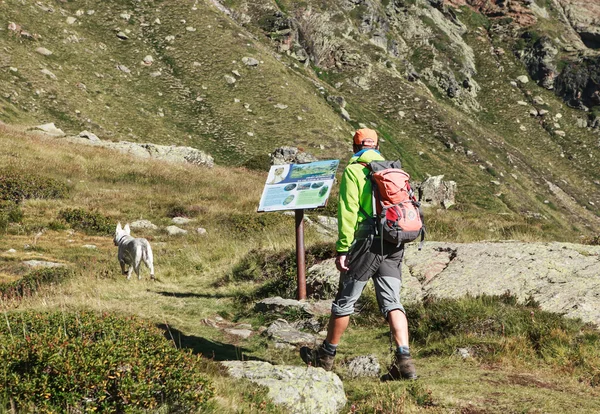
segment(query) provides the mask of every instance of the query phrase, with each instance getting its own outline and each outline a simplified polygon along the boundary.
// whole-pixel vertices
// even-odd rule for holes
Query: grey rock
[[[443,181],[443,175],[426,178],[426,180],[416,186],[419,194],[419,200],[426,206],[442,206],[446,209],[455,204],[456,182],[452,181]]]
[[[8,249],[5,253],[13,254],[17,252],[15,249],[11,248],[12,249]]]
[[[188,233],[187,230],[185,230],[173,225],[169,226],[168,225],[165,229],[170,236],[183,235],[187,234]]]
[[[84,131],[86,130],[79,132],[79,137],[85,138],[92,142],[100,142],[101,140],[94,134],[88,131]]]
[[[528,76],[524,75],[521,75],[516,78],[519,83],[521,84],[525,84],[529,82],[529,80]]]
[[[236,78],[230,75],[224,75],[224,78],[227,83],[231,85],[236,83]]]
[[[69,16],[68,18],[67,16],[66,23],[70,25],[74,24],[77,20],[75,17],[71,16]]]
[[[310,154],[305,152],[300,151],[297,147],[284,146],[276,149],[270,154],[271,163],[272,165],[295,164],[299,164],[312,162],[317,161],[317,158]]]
[[[36,52],[44,56],[49,56],[53,54],[51,51],[46,48],[42,47],[38,47],[36,50]]]
[[[66,264],[47,261],[39,260],[30,260],[26,261],[21,262],[27,266],[34,268],[48,268],[63,267],[67,265],[64,265]]]
[[[279,297],[271,297],[262,300],[256,303],[253,309],[258,312],[267,312],[280,313],[291,310],[298,311],[302,311],[306,310],[308,306],[307,302],[290,299],[286,299]]]
[[[128,40],[129,38],[125,32],[119,31],[116,35],[119,39],[124,40]]]
[[[348,370],[349,374],[351,378],[366,377],[379,377],[381,369],[380,365],[376,356],[374,355],[365,355],[356,357],[350,360],[345,364]]]
[[[229,328],[224,330],[226,333],[245,339],[249,338],[252,334],[252,330],[246,329],[241,329]]]
[[[242,61],[246,66],[254,67],[259,65],[259,61],[256,59],[252,57],[244,57],[243,56]]]
[[[60,137],[65,136],[65,132],[60,129],[56,127],[54,123],[48,123],[46,124],[40,125],[35,127],[34,129],[37,130],[41,131],[48,135],[50,135],[56,137]]]
[[[157,230],[159,226],[157,226],[149,221],[150,220],[140,219],[142,220],[137,220],[130,223],[130,228],[136,230],[144,229]]]
[[[351,119],[350,115],[346,109],[342,108],[340,108],[340,112],[342,119],[344,119],[346,121],[351,121]]]
[[[600,246],[593,246],[564,243],[551,243],[491,242],[459,244],[451,243],[426,242],[422,251],[418,251],[414,243],[407,245],[405,260],[408,272],[420,282],[425,295],[443,298],[458,298],[467,295],[501,295],[509,291],[522,302],[531,297],[538,302],[543,310],[560,313],[600,325],[600,286],[596,283],[600,270]]]
[[[312,345],[315,341],[315,337],[311,334],[299,331],[299,330],[284,319],[276,319],[268,328],[266,332],[269,338],[274,341],[296,345],[308,344]]]
[[[44,69],[41,70],[41,73],[47,76],[51,79],[53,80],[57,80],[57,79],[56,75],[49,70],[44,68]]]
[[[471,358],[472,356],[470,350],[467,348],[458,348],[456,353],[462,358],[465,359]]]
[[[92,249],[97,249],[97,246],[96,245],[86,244],[87,245],[82,245],[83,248],[89,249],[94,250]]]
[[[538,81],[544,87],[548,89],[553,89],[555,79],[558,74],[556,62],[556,58],[558,54],[558,49],[550,39],[546,37],[542,37],[531,46],[522,51],[518,55],[525,65],[532,79]]]
[[[327,372],[320,368],[279,365],[275,366],[263,361],[225,361],[221,363],[228,369],[230,376],[237,378],[245,378],[257,384],[267,387],[269,391],[268,395],[276,405],[282,406],[288,412],[292,414],[303,414],[310,413],[329,414],[338,413],[346,404],[346,398],[342,382],[337,375],[331,372]]]
[[[119,64],[115,67],[119,70],[130,75],[131,71],[127,66],[120,64]]]
[[[192,219],[184,217],[173,217],[172,220],[172,222],[178,225],[184,225],[189,223],[193,220]]]
[[[284,104],[279,103],[274,105],[275,108],[283,110],[288,108],[288,106]]]
[[[200,228],[202,227],[198,228],[196,229],[198,230],[196,230],[199,235],[205,235],[207,234],[207,230],[204,228]]]
[[[340,273],[335,266],[335,259],[332,258],[316,264],[307,269],[306,275],[307,295],[312,298],[323,299],[330,299],[334,298],[338,290]]]

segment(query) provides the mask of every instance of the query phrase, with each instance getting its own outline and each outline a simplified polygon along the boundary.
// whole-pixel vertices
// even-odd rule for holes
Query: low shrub
[[[45,268],[37,269],[26,275],[20,279],[10,283],[0,284],[0,297],[4,299],[9,299],[22,298],[30,295],[38,291],[40,287],[53,284],[58,284],[72,276],[72,270],[66,267],[55,267],[53,268]]]
[[[68,196],[70,189],[66,183],[47,177],[38,176],[29,172],[5,171],[0,171],[0,200],[12,201],[16,203],[26,199],[39,198],[49,199],[64,198]]]
[[[261,249],[254,249],[249,252],[233,269],[227,279],[238,281],[250,281],[263,282],[259,287],[242,298],[248,300],[273,296],[280,296],[286,298],[295,298],[297,290],[297,264],[295,251],[281,251],[277,252]],[[307,248],[305,253],[306,269],[318,262],[335,256],[335,250],[333,245],[329,243],[320,243]]]
[[[113,221],[108,217],[96,211],[89,211],[79,208],[72,209],[70,208],[59,211],[58,218],[68,224],[73,228],[83,231],[87,234],[98,235],[113,235],[115,227]]]
[[[10,223],[20,223],[23,218],[23,213],[18,203],[14,201],[6,201],[0,200],[0,231],[6,231]]]
[[[247,236],[250,233],[255,233],[262,232],[266,230],[272,230],[272,228],[285,223],[291,223],[290,231],[293,231],[293,218],[282,214],[272,213],[265,213],[261,214],[255,213],[235,213],[233,214],[228,214],[219,220],[219,224],[233,232],[243,234]]]
[[[3,362],[0,377],[0,394],[7,410],[15,409],[19,412],[131,412],[195,412],[208,404],[214,392],[210,383],[201,373],[203,363],[200,356],[179,350],[163,336],[163,332],[152,324],[139,318],[89,312],[59,312],[39,313],[31,312],[8,312],[0,325],[0,358]]]

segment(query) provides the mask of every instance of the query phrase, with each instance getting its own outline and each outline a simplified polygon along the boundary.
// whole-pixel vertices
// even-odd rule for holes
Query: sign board
[[[260,202],[258,211],[263,212],[283,210],[292,210],[316,208],[325,206],[333,185],[337,168],[340,160],[326,160],[303,164],[274,165],[270,169]]]

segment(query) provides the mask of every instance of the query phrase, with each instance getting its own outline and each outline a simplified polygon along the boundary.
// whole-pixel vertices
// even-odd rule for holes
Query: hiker
[[[408,323],[399,295],[401,287],[401,264],[404,252],[404,243],[396,244],[381,240],[375,233],[375,223],[373,219],[373,196],[367,163],[384,160],[379,151],[377,132],[366,128],[357,130],[354,136],[353,149],[355,153],[344,171],[340,184],[338,214],[338,231],[336,267],[340,272],[340,283],[337,295],[333,303],[326,338],[322,344],[314,349],[303,347],[301,351],[302,359],[308,364],[323,368],[328,371],[332,370],[337,348],[341,338],[349,323],[350,316],[354,311],[354,307],[369,279],[373,278],[378,304],[381,312],[389,324],[396,347],[394,359],[388,373],[381,380],[406,379],[416,379],[416,372],[409,350]]]

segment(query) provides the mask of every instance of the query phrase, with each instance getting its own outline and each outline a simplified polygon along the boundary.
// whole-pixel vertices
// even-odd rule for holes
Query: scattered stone
[[[48,123],[46,124],[40,125],[35,127],[34,129],[42,131],[47,134],[53,136],[58,137],[65,136],[65,132],[60,129],[56,127],[54,123]]]
[[[562,118],[562,114],[561,113],[557,113],[555,116],[556,119],[560,119]]]
[[[381,368],[377,358],[375,355],[367,355],[363,356],[359,356],[350,360],[346,364],[349,374],[351,378],[366,377],[379,377],[380,375]]]
[[[288,108],[288,106],[284,104],[279,103],[274,105],[275,108],[283,110]]]
[[[186,31],[191,32],[195,32],[196,30],[197,29],[191,26],[187,26],[189,27],[186,27]]]
[[[588,127],[588,123],[587,119],[579,118],[578,119],[577,117],[576,122],[577,127],[582,128],[586,128]]]
[[[120,15],[120,19],[121,18],[128,21],[130,20],[131,16],[129,13],[121,13]]]
[[[565,137],[566,135],[566,133],[564,131],[560,130],[556,130],[554,131],[555,135],[562,137]]]
[[[312,345],[315,341],[315,337],[311,334],[302,332],[300,331],[284,319],[276,319],[268,328],[266,332],[270,339],[279,342],[295,345],[308,344]]]
[[[70,25],[74,24],[77,20],[75,17],[71,16],[69,16],[68,18],[67,16],[66,23]]]
[[[130,74],[131,72],[131,70],[127,67],[125,65],[119,64],[115,67],[119,70],[125,73]]]
[[[42,47],[38,47],[36,50],[36,52],[44,56],[49,56],[53,54],[54,53],[46,48]]]
[[[224,75],[224,78],[227,83],[231,85],[231,84],[235,84],[236,80],[235,77],[234,77],[230,75]]]
[[[171,35],[168,36],[166,36],[165,39],[167,42],[173,42],[175,40],[175,36]]]
[[[171,236],[182,235],[184,235],[188,233],[188,231],[180,228],[176,226],[172,225],[171,226],[167,226],[166,229],[167,233]]]
[[[57,80],[57,78],[54,73],[53,73],[49,70],[44,68],[44,69],[41,70],[41,73],[47,76],[53,80]]]
[[[13,254],[17,252],[15,249],[11,248],[12,249],[9,249],[4,253]]]
[[[529,80],[528,76],[524,75],[521,75],[516,78],[519,83],[521,84],[525,84],[529,82]]]
[[[458,348],[457,351],[457,353],[461,358],[466,359],[471,358],[471,353],[469,349],[467,348]]]
[[[518,88],[518,85],[516,81],[512,81],[511,80],[510,85],[516,88],[517,86]]]
[[[257,59],[250,57],[244,57],[243,56],[242,61],[246,66],[254,67],[259,65],[259,61]]]
[[[14,73],[18,72],[18,69],[15,67],[9,67],[9,70],[12,72],[16,72]]]
[[[145,56],[142,62],[143,65],[150,66],[153,64],[154,60],[152,56],[150,55],[146,55],[148,56]]]
[[[88,249],[97,249],[97,246],[96,245],[86,244],[87,245],[83,245],[82,247]]]
[[[184,217],[173,217],[172,220],[172,222],[178,225],[184,225],[192,221],[192,219]]]
[[[231,376],[238,379],[245,378],[257,384],[264,386],[269,389],[268,396],[274,404],[284,407],[286,412],[293,414],[316,413],[330,414],[337,413],[346,405],[346,398],[342,382],[336,374],[326,371],[321,368],[279,365],[272,365],[268,362],[256,361],[223,361],[222,363],[228,370]]]
[[[541,116],[543,116],[547,114],[548,114],[549,111],[548,111],[544,109],[540,109],[539,111],[538,109],[538,114]]]
[[[232,73],[239,78],[240,76],[241,78],[241,73],[240,75],[239,71],[235,70],[232,70]]]
[[[262,300],[256,303],[253,309],[258,312],[265,312],[282,313],[289,310],[302,311],[306,310],[308,304],[305,302],[292,299],[286,299],[279,297],[271,297]]]
[[[343,108],[340,108],[340,112],[342,117],[345,121],[351,121],[351,118],[347,110]]]
[[[229,328],[231,329],[225,329],[224,331],[229,334],[232,335],[240,337],[243,339],[245,339],[249,338],[252,334],[252,330],[246,329],[235,329]]]
[[[197,230],[196,230],[199,235],[205,235],[207,234],[207,230],[204,228],[197,228]]]
[[[101,142],[101,140],[94,134],[88,131],[84,131],[86,130],[79,132],[79,137],[85,138],[92,142]]]
[[[270,155],[271,165],[296,164],[308,163],[317,161],[316,157],[308,153],[304,152],[297,148],[288,146],[284,146],[276,149]]]
[[[545,105],[545,102],[541,96],[535,96],[533,99],[533,103],[537,105]]]
[[[23,261],[22,263],[32,268],[48,268],[63,267],[67,265],[64,265],[66,264],[47,261],[39,260],[30,260],[26,261]]]
[[[529,111],[529,113],[530,115],[536,117],[540,114],[539,113],[537,109],[534,108]]]
[[[123,31],[119,31],[116,35],[119,39],[124,40],[128,40],[129,38],[129,36],[124,32]]]
[[[519,127],[521,131],[525,131],[527,130],[525,126],[524,125],[520,125],[520,127]]]
[[[148,220],[142,219],[138,220],[137,220],[130,223],[130,228],[136,230],[141,230],[146,229],[155,230],[159,229],[157,228],[159,227],[152,223]]]
[[[528,106],[528,103],[524,101],[518,101],[517,104],[523,106]]]

